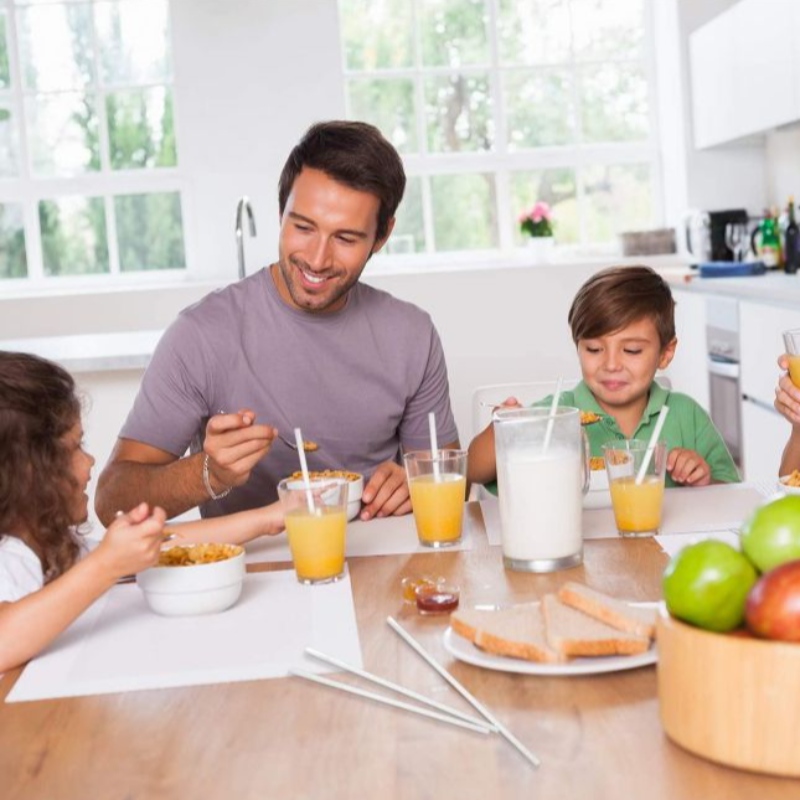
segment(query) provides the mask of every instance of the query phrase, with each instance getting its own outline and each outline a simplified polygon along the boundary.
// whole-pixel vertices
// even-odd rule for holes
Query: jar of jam
[[[443,577],[434,577],[423,575],[423,576],[404,577],[401,582],[402,590],[402,595],[404,602],[411,604],[416,603],[416,592],[418,588],[425,587],[435,587],[446,582]]]
[[[449,613],[457,609],[459,604],[460,592],[458,587],[444,583],[433,585],[422,585],[417,588],[415,594],[417,609],[420,614],[427,615]]]

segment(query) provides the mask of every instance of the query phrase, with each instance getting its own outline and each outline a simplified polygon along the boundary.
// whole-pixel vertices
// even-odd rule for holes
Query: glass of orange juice
[[[783,337],[785,349],[788,357],[788,371],[793,384],[800,389],[800,328],[783,332]]]
[[[278,484],[278,494],[284,510],[286,531],[297,577],[301,584],[318,584],[334,582],[343,577],[345,569],[345,552],[347,517],[348,486],[346,479],[313,480],[307,485],[301,480],[287,477]]]
[[[603,449],[612,503],[617,528],[621,536],[643,536],[657,534],[661,523],[667,455],[666,443],[658,442],[651,446],[643,440],[618,440],[604,444]],[[648,465],[641,469],[646,460]]]
[[[466,476],[467,450],[437,450],[435,456],[429,451],[412,451],[403,455],[408,479],[412,506],[419,542],[425,547],[440,548],[456,545],[461,539],[464,508],[466,496]]]

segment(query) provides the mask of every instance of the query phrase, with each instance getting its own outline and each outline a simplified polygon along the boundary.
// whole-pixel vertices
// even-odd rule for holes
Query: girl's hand
[[[156,507],[151,511],[145,502],[125,514],[119,515],[109,527],[104,538],[96,550],[97,555],[105,560],[107,568],[112,576],[117,579],[123,576],[136,573],[157,563],[164,538],[164,527],[166,515],[163,509]]]
[[[668,453],[667,464],[667,470],[676,483],[693,486],[705,486],[711,484],[711,471],[707,462],[695,451],[683,448],[674,448]]]

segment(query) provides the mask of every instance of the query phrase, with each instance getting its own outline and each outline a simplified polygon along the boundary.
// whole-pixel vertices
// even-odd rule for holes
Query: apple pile
[[[740,551],[723,542],[708,540],[683,548],[671,561],[664,574],[664,596],[668,610],[675,617],[702,628],[720,632],[731,631],[745,624],[749,632],[759,637],[800,643],[800,495],[786,495],[766,503],[755,510],[742,529]]]

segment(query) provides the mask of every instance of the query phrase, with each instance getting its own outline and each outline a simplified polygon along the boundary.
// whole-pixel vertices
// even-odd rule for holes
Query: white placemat
[[[349,575],[337,583],[315,586],[299,585],[292,570],[247,575],[240,600],[231,608],[219,614],[186,617],[161,617],[150,611],[136,584],[116,586],[93,605],[42,654],[27,666],[6,699],[10,702],[283,677],[291,666],[302,666],[309,671],[326,672],[332,669],[303,655],[305,647],[312,647],[359,667],[362,663]]]
[[[398,517],[376,518],[366,522],[359,520],[348,522],[346,538],[346,556],[353,557],[422,553],[430,553],[433,549],[419,545],[413,515],[409,514]],[[284,562],[291,562],[291,555],[286,534],[282,533],[276,536],[259,538],[247,544],[245,559],[247,563]],[[466,503],[461,542],[444,549],[449,552],[472,549],[474,536],[480,532],[480,520],[471,513],[471,507],[475,503]]]
[[[728,484],[703,487],[672,488],[665,492],[661,534],[710,533],[738,528],[765,496],[765,487],[760,485],[740,484]],[[584,539],[617,538],[618,534],[612,508],[584,508],[582,518]],[[488,540],[491,545],[500,545],[502,540],[498,502],[496,498],[480,500]]]
[[[740,550],[740,538],[738,534],[732,531],[712,531],[714,532],[700,533],[676,534],[664,536],[659,535],[655,537],[655,540],[666,554],[673,558],[681,549],[687,546],[708,539],[712,539],[725,542]]]

